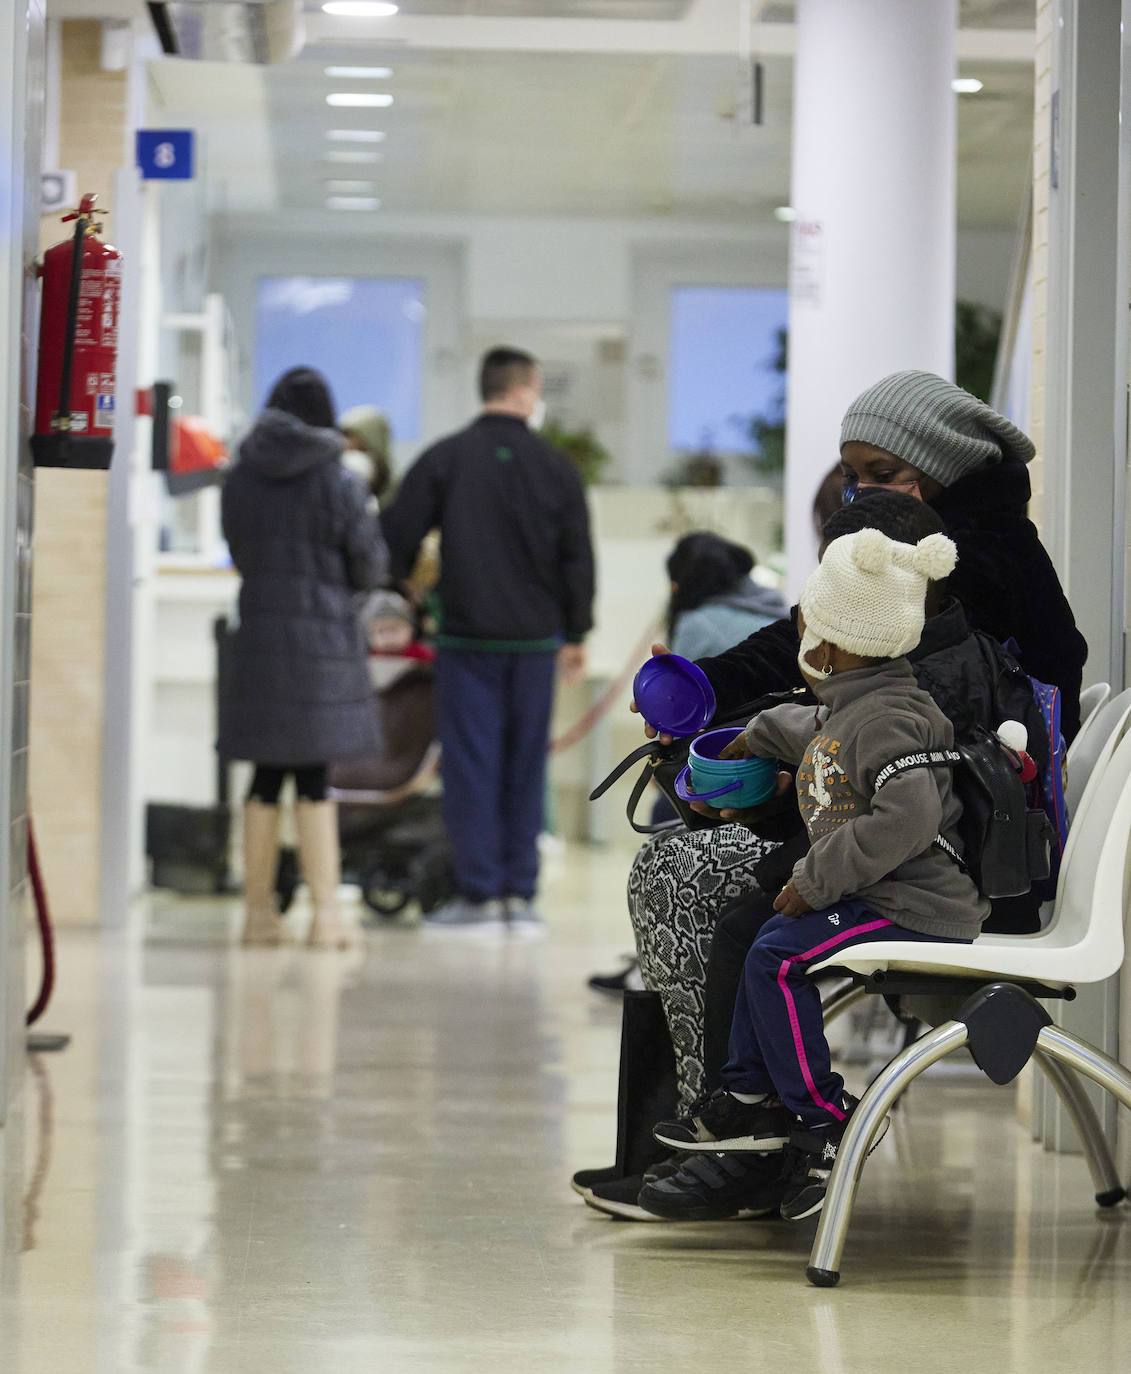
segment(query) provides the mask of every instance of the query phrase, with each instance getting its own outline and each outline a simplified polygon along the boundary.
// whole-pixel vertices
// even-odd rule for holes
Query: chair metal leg
[[[1126,1067],[1114,1060],[1092,1045],[1059,1026],[1049,1024],[1040,1031],[1037,1047],[1065,1065],[1095,1082],[1110,1093],[1129,1110],[1131,1110],[1131,1074]]]
[[[1034,1054],[1034,1060],[1048,1078],[1071,1117],[1081,1139],[1096,1190],[1096,1202],[1103,1207],[1114,1206],[1126,1198],[1111,1151],[1097,1116],[1075,1072],[1039,1047]]]
[[[880,1126],[891,1107],[912,1080],[933,1064],[964,1045],[968,1037],[967,1026],[963,1022],[949,1021],[940,1025],[895,1057],[873,1082],[852,1115],[837,1153],[807,1271],[809,1282],[820,1287],[836,1286],[840,1277],[839,1267],[862,1169]]]
[[[822,1002],[822,1014],[823,1020],[826,1025],[832,1020],[841,1015],[869,994],[865,987],[851,984],[846,987],[838,988],[828,996],[827,1000]]]

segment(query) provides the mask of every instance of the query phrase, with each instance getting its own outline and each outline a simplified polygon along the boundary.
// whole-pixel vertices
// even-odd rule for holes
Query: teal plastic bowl
[[[719,809],[744,809],[762,804],[775,795],[780,764],[776,759],[758,757],[722,760],[718,755],[743,732],[740,727],[708,732],[698,737],[691,745],[688,764],[676,779],[676,793],[684,800],[710,802]]]

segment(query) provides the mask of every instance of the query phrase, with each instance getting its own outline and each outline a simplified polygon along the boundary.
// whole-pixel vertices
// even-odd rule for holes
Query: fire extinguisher
[[[112,460],[116,383],[116,365],[123,256],[101,240],[94,222],[96,194],[83,195],[79,210],[63,217],[63,222],[76,222],[73,237],[48,249],[38,272],[43,281],[35,426],[31,444],[37,466],[108,469]]]

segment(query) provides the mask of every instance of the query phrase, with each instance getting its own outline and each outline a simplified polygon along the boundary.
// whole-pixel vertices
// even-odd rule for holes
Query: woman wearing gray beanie
[[[1001,641],[1015,640],[1023,667],[1037,679],[1060,687],[1062,702],[1062,727],[1069,742],[1079,730],[1079,695],[1087,645],[1077,626],[1054,568],[1026,511],[1031,491],[1027,465],[1036,452],[1032,441],[1007,419],[954,384],[927,372],[905,371],[888,376],[855,398],[844,417],[841,433],[841,458],[847,499],[869,487],[910,491],[932,506],[942,518],[958,550],[958,564],[948,583],[949,591],[962,603],[971,626]]]

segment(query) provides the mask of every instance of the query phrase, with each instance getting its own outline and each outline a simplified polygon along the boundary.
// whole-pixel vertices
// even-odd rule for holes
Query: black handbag
[[[627,802],[626,813],[630,825],[638,834],[653,835],[677,828],[700,829],[731,823],[720,818],[706,817],[695,811],[676,791],[675,781],[687,764],[691,745],[700,733],[677,739],[667,746],[656,739],[631,752],[590,794],[590,801],[595,801],[638,762],[644,764],[634,783]],[[743,821],[753,833],[768,841],[783,842],[804,829],[794,792],[790,789],[782,796],[776,796],[748,815]],[[807,688],[769,694],[741,706],[710,723],[709,730],[745,726],[752,717],[769,708],[784,704],[818,704]],[[642,825],[635,819],[640,800],[653,780],[672,806],[680,819]]]

